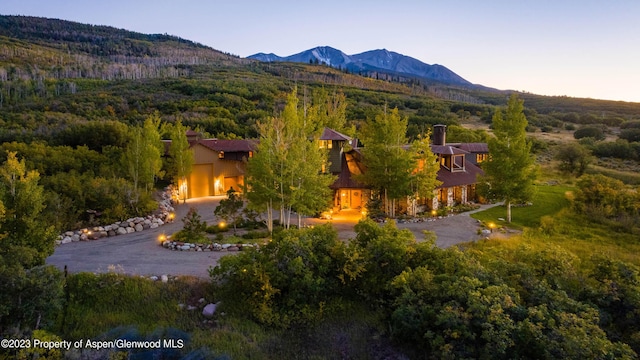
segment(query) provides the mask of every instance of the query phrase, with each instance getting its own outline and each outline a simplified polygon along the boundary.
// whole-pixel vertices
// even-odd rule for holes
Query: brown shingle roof
[[[367,187],[356,181],[353,177],[355,175],[362,174],[362,164],[359,162],[357,154],[354,152],[344,153],[341,159],[341,171],[338,175],[338,177],[334,183],[329,187],[332,189],[348,189],[365,188]]]
[[[256,146],[255,142],[251,140],[235,139],[231,140],[209,139],[201,139],[203,140],[190,141],[190,145],[193,146],[198,143],[214,151],[233,152],[244,152],[255,151]]]
[[[488,153],[489,151],[487,143],[462,143],[453,145],[451,145],[468,152],[471,153]]]
[[[468,152],[462,149],[449,145],[431,145],[431,149],[434,154],[452,155],[459,154],[467,154]]]
[[[320,140],[350,141],[351,137],[348,136],[329,128],[325,127],[322,134],[319,139]]]
[[[456,186],[465,185],[476,184],[478,175],[482,175],[485,173],[479,167],[468,161],[465,161],[465,170],[463,171],[452,172],[445,168],[441,166],[437,174],[437,179],[443,183],[437,188],[447,188]]]

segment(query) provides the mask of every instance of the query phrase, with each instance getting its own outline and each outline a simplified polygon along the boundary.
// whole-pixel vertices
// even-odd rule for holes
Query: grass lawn
[[[512,206],[512,224],[506,223],[507,209],[503,206],[498,206],[470,215],[476,219],[482,221],[486,224],[493,222],[499,227],[504,226],[517,229],[522,229],[526,227],[534,228],[540,226],[540,218],[547,215],[552,216],[570,204],[565,194],[574,188],[562,185],[536,185],[536,193],[533,198],[531,206],[516,207]],[[497,220],[501,218],[506,220]]]
[[[467,244],[465,248],[485,251],[492,250],[502,254],[513,253],[521,246],[526,246],[541,249],[557,246],[583,259],[587,259],[596,254],[607,256],[640,266],[640,243],[636,233],[623,230],[613,222],[608,223],[587,218],[583,215],[574,213],[567,198],[566,193],[572,191],[573,187],[565,185],[537,185],[537,192],[533,199],[532,206],[512,208],[512,224],[507,224],[497,218],[506,218],[506,207],[499,206],[470,215],[474,218],[482,221],[486,224],[493,222],[499,226],[504,226],[525,230],[523,234],[512,236],[506,239],[493,239]],[[548,216],[541,227],[540,220],[543,216]]]

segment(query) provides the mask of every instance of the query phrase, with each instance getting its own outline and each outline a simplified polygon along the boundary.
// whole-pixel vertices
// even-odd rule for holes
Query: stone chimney
[[[446,143],[446,125],[440,124],[438,124],[433,126],[433,139],[432,144],[435,145],[445,145]]]

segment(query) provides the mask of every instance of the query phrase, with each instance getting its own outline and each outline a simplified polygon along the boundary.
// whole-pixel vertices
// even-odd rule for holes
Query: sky
[[[0,15],[26,15],[62,19],[97,25],[106,25],[144,33],[165,33],[200,43],[221,51],[244,57],[261,52],[287,56],[318,46],[330,46],[351,54],[382,48],[416,58],[428,64],[444,65],[470,82],[503,90],[514,90],[540,94],[640,102],[640,0],[443,0],[439,1],[423,0],[331,0],[315,1],[293,0],[179,0],[40,0],[1,0]]]

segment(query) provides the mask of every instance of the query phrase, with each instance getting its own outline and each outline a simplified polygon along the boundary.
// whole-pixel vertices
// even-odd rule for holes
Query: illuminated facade
[[[194,155],[194,161],[191,174],[178,184],[179,198],[183,200],[186,194],[186,199],[210,196],[224,195],[231,188],[237,191],[242,191],[244,184],[244,178],[246,171],[246,160],[252,157],[256,146],[253,141],[236,139],[232,140],[208,139],[202,139],[199,133],[192,131],[187,131],[187,138]]]
[[[488,157],[488,147],[486,143],[446,143],[446,125],[435,125],[431,149],[438,158],[439,168],[437,178],[442,184],[435,189],[432,198],[418,198],[415,204],[409,198],[406,205],[400,205],[400,210],[406,212],[411,215],[431,209],[437,209],[442,206],[450,206],[477,201],[476,188],[477,177],[484,173],[478,165]],[[331,187],[334,191],[333,211],[348,209],[362,209],[370,195],[370,191],[363,185],[354,180],[355,176],[362,174],[365,169],[362,162],[362,156],[358,148],[352,139],[339,133],[325,131],[323,135],[324,140],[333,140],[333,146],[330,152],[330,158],[334,161],[338,160],[341,167],[337,168],[332,164],[333,173],[339,177]],[[354,146],[348,151],[341,151],[347,143]],[[339,153],[336,149],[340,149]]]

